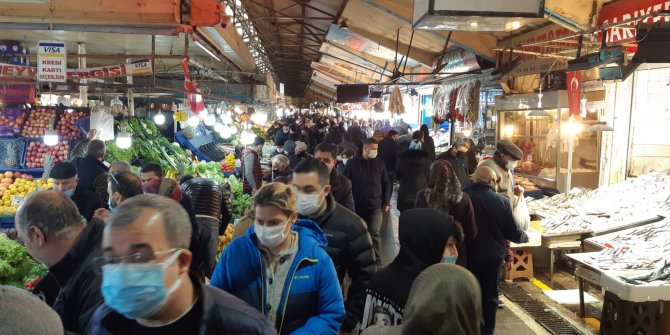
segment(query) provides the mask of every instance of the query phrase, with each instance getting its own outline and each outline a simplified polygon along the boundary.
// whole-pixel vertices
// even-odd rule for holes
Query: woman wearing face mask
[[[414,205],[415,208],[432,208],[440,210],[451,215],[462,229],[464,233],[464,242],[457,244],[459,254],[457,264],[463,266],[467,266],[467,245],[475,239],[477,232],[473,205],[468,194],[462,192],[460,183],[450,163],[443,160],[437,160],[430,167],[429,179],[427,187],[417,193]]]
[[[385,321],[383,325],[397,325],[401,323],[405,306],[408,298],[410,289],[416,277],[425,269],[434,264],[443,263],[455,263],[458,256],[456,245],[462,238],[462,232],[451,216],[436,209],[411,209],[402,213],[399,220],[399,232],[400,248],[399,253],[392,263],[375,274],[372,278],[368,287],[366,303],[362,323],[362,330],[375,324],[375,314],[383,314],[389,316],[390,322]],[[387,309],[383,312],[378,310],[379,304]]]
[[[221,255],[211,280],[211,285],[222,289],[236,296],[262,312],[276,328],[279,334],[337,334],[345,313],[342,295],[336,272],[332,261],[323,248],[327,242],[325,235],[315,222],[309,220],[297,219],[296,202],[296,194],[289,186],[278,183],[270,183],[259,190],[254,197],[253,203],[249,213],[254,220],[254,225],[247,232],[245,237],[233,240]]]

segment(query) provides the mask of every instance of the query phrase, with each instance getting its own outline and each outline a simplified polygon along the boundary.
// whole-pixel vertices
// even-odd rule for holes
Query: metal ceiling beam
[[[309,8],[320,13],[329,16],[332,20],[334,17],[334,15],[318,8],[314,6],[307,4],[307,2],[299,0],[293,0],[302,6],[305,7]]]

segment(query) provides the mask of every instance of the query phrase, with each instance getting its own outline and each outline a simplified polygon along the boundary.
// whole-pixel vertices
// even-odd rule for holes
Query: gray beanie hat
[[[46,304],[35,296],[23,290],[13,287],[4,285],[0,287],[0,334],[7,335],[60,335],[64,334],[64,329],[59,315]]]

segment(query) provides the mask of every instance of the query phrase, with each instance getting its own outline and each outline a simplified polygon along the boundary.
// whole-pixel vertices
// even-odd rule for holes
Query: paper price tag
[[[16,205],[21,206],[25,199],[25,197],[21,196],[14,196],[13,195],[11,204],[12,206]]]

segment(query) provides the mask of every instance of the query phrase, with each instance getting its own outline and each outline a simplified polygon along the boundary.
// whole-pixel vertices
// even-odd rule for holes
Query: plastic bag
[[[115,138],[114,133],[114,118],[109,113],[105,112],[105,108],[97,108],[92,111],[90,118],[90,129],[97,129],[97,138],[103,141],[112,140]]]
[[[530,223],[530,216],[525,199],[525,198],[521,197],[517,197],[516,205],[513,210],[513,216],[517,225],[520,229],[524,231],[528,230]]]

